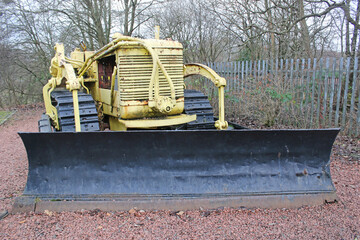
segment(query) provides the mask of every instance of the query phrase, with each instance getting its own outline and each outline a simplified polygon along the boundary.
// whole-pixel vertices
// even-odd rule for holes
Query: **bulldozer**
[[[46,111],[39,121],[39,132],[19,132],[26,149],[29,165],[27,182],[24,192],[15,202],[13,211],[19,212],[51,210],[55,211],[88,209],[115,210],[128,210],[135,207],[142,209],[165,209],[178,210],[204,208],[235,207],[290,208],[336,201],[337,197],[330,173],[330,160],[331,148],[340,129],[298,129],[262,130],[248,129],[236,124],[225,121],[224,90],[226,80],[204,64],[183,64],[183,44],[172,40],[159,40],[159,28],[156,28],[154,39],[140,39],[115,33],[111,42],[97,51],[89,51],[76,49],[66,58],[63,44],[56,44],[54,57],[51,61],[50,72],[52,77],[43,88],[43,97]],[[218,93],[218,114],[216,117],[207,96],[198,91],[187,89],[184,83],[184,77],[199,75],[209,80],[216,86]]]

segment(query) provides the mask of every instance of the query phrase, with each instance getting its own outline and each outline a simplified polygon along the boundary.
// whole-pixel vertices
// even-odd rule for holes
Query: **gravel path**
[[[10,215],[0,221],[0,239],[259,239],[360,239],[360,233],[360,140],[343,137],[339,137],[333,149],[331,169],[334,182],[341,202],[314,207],[305,207],[297,209],[277,209],[273,210],[259,209],[227,209],[187,211],[183,212],[157,211],[145,211],[137,209],[127,212],[113,212],[87,211],[56,213],[46,211],[40,214],[31,213]],[[37,131],[37,121],[40,117],[42,110],[34,109],[19,109],[14,116],[0,127],[0,212],[4,210],[10,210],[15,197],[21,194],[26,183],[27,166],[26,153],[21,140],[17,135],[17,131]]]

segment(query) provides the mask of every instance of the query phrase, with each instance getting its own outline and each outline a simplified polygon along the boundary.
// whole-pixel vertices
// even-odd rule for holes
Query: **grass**
[[[12,116],[15,112],[16,111],[0,111],[0,125],[1,125]]]

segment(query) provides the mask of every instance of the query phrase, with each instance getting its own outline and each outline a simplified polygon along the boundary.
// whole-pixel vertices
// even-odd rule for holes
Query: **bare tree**
[[[152,7],[163,2],[160,0],[117,0],[120,4],[119,12],[123,13],[119,15],[120,21],[118,21],[122,23],[122,31],[124,35],[128,36],[132,36],[137,29],[143,24],[153,17],[152,15],[147,13]]]
[[[0,5],[0,24],[1,29],[0,36],[0,50],[2,58],[0,62],[0,104],[19,104],[26,103],[35,99],[41,99],[42,86],[50,79],[49,70],[50,61],[54,54],[54,46],[56,42],[63,42],[67,51],[79,46],[82,41],[86,44],[88,50],[96,50],[109,42],[112,33],[123,30],[123,34],[130,35],[151,17],[147,12],[154,2],[160,2],[160,0],[124,0],[120,1],[102,0],[72,0],[66,1],[54,0],[1,0]]]
[[[265,58],[269,57],[274,58],[278,57],[282,58],[297,57],[313,57],[318,53],[322,53],[324,49],[331,45],[331,40],[333,36],[330,32],[334,30],[334,22],[332,18],[328,16],[330,12],[341,8],[346,16],[349,16],[348,12],[352,13],[349,6],[342,2],[339,3],[331,1],[321,0],[317,1],[309,0],[274,0],[252,1],[228,0],[212,0],[212,12],[218,16],[218,23],[228,29],[239,41],[239,49],[240,57],[245,52],[249,52],[252,59]],[[356,18],[350,14],[347,21],[352,24],[356,24]]]
[[[2,88],[8,96],[5,101],[10,105],[26,103],[35,99],[40,99],[41,88],[47,81],[49,77],[49,73],[48,68],[50,64],[50,60],[53,53],[53,45],[56,38],[55,33],[55,28],[53,24],[55,22],[54,15],[36,15],[31,12],[31,9],[37,9],[39,5],[23,1],[11,1],[8,5],[3,8],[3,12],[6,16],[6,26],[9,30],[7,37],[1,41],[2,52],[1,67],[0,71]]]
[[[223,60],[229,60],[229,55],[234,40],[229,37],[229,35],[225,29],[216,25],[216,16],[209,14],[208,10],[203,6],[206,6],[206,1],[200,0],[198,1],[191,0],[187,1],[170,1],[163,4],[161,9],[158,8],[152,11],[153,18],[148,23],[148,28],[152,29],[154,25],[161,25],[161,35],[165,38],[170,38],[181,42],[184,48],[184,60],[187,62],[191,62],[195,61],[200,62],[211,62]]]

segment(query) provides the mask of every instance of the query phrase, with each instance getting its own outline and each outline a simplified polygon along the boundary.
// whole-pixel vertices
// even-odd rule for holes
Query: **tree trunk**
[[[310,41],[310,37],[308,27],[306,21],[306,19],[302,19],[300,22],[301,29],[301,33],[303,38],[302,44],[303,46],[303,50],[306,52],[307,58],[313,58],[313,53],[311,49]],[[304,11],[304,4],[303,0],[297,0],[298,4],[298,16],[300,19],[304,17],[305,16]]]
[[[270,34],[270,59],[274,59],[276,58],[275,47],[275,36],[273,31],[274,29],[272,14],[271,10],[269,9],[269,5],[268,0],[265,0],[265,9],[268,9],[268,26]],[[271,66],[272,70],[274,66]]]
[[[128,23],[129,15],[129,0],[123,0],[124,4],[124,34],[125,36],[129,36],[129,27],[128,25],[129,21]]]

